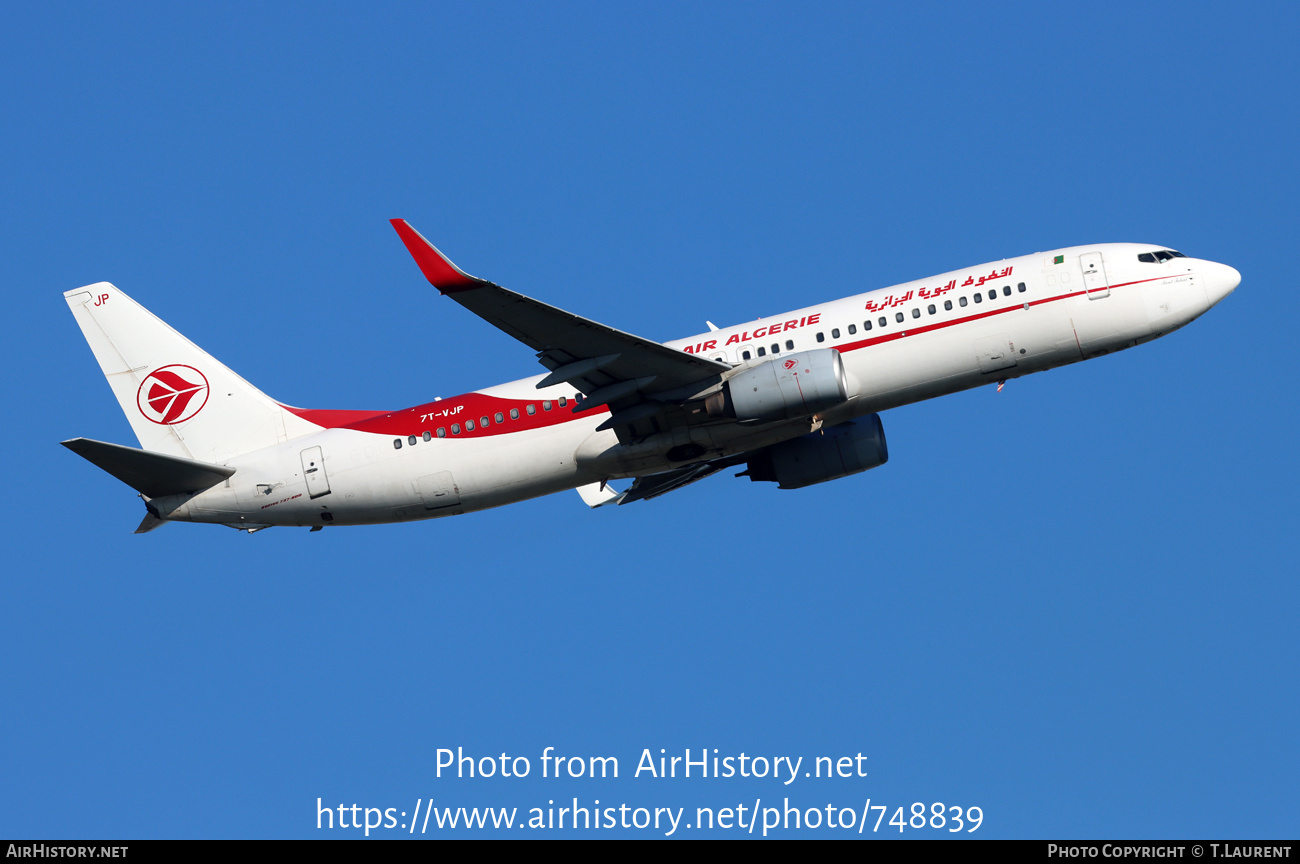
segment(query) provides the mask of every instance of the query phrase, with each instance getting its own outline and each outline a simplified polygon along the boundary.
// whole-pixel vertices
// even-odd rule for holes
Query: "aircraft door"
[[[1087,295],[1090,300],[1100,299],[1109,296],[1110,289],[1101,252],[1091,252],[1080,255],[1079,260]]]
[[[323,461],[322,448],[316,445],[301,452],[302,467],[310,498],[314,499],[329,494],[331,490]]]

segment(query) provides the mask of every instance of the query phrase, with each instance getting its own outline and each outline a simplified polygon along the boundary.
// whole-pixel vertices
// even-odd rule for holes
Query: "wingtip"
[[[428,281],[442,293],[476,287],[482,281],[462,271],[417,231],[405,219],[390,219],[390,223],[394,228]]]

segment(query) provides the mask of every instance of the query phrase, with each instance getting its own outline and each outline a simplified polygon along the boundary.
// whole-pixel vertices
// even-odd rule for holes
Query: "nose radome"
[[[1215,262],[1206,262],[1203,272],[1204,283],[1208,298],[1211,305],[1216,304],[1228,296],[1241,282],[1241,274],[1233,267]]]

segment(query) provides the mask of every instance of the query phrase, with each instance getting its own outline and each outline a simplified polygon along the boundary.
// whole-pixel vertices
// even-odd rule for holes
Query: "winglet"
[[[484,281],[471,276],[458,268],[425,238],[414,229],[403,219],[391,219],[391,223],[428,281],[443,293],[469,289],[485,283]]]

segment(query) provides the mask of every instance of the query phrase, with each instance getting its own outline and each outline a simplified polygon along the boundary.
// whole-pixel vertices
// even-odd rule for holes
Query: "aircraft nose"
[[[1210,305],[1213,306],[1228,296],[1240,283],[1242,275],[1233,267],[1215,262],[1206,262],[1201,271]]]

